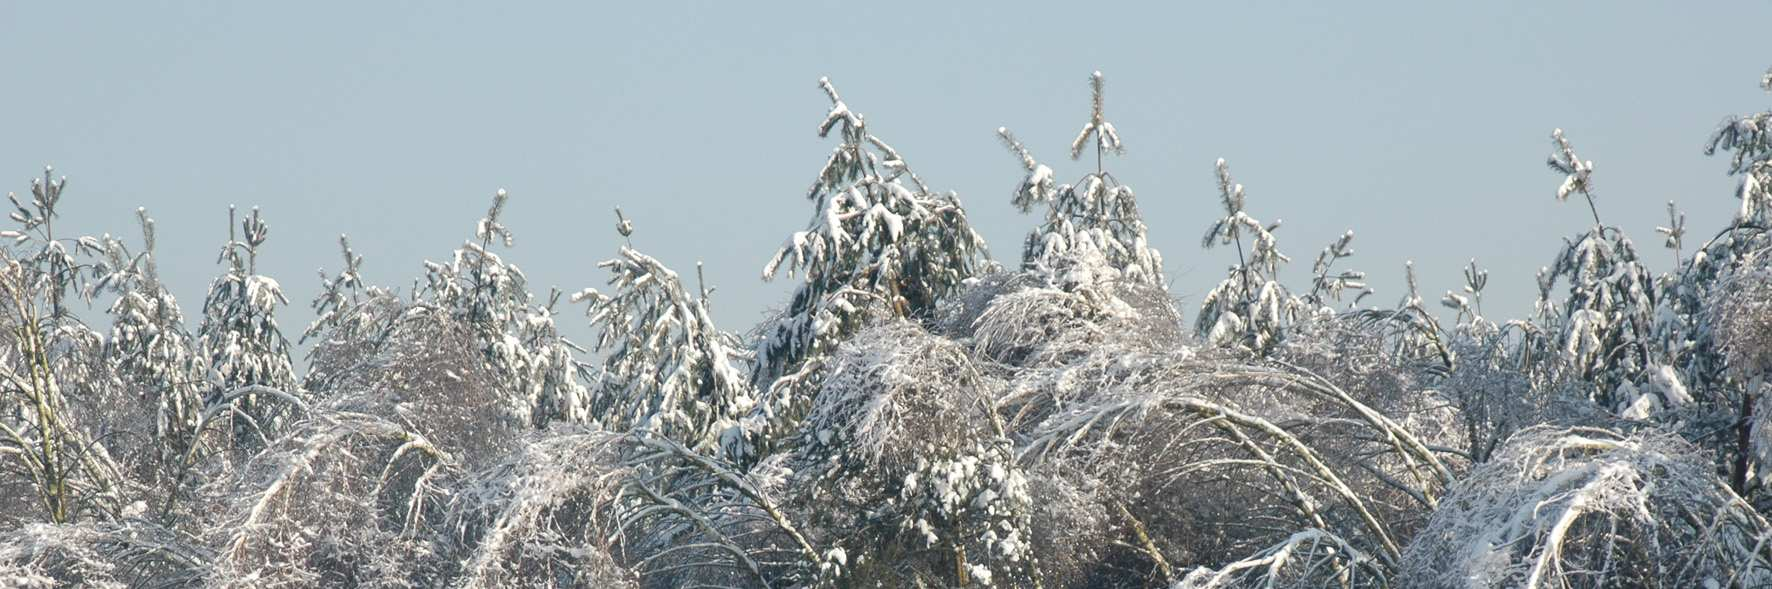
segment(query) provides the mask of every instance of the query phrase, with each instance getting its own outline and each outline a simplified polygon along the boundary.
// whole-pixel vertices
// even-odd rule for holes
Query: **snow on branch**
[[[1015,193],[1012,203],[1025,213],[1040,201],[1048,204],[1044,222],[1026,236],[1021,267],[1041,273],[1049,284],[1069,290],[1092,288],[1118,281],[1145,284],[1166,288],[1160,252],[1149,246],[1145,226],[1133,191],[1104,169],[1103,154],[1119,154],[1125,151],[1116,130],[1103,114],[1102,73],[1092,74],[1092,115],[1070,147],[1073,159],[1080,158],[1085,145],[1093,138],[1097,151],[1097,168],[1074,184],[1055,184],[1053,170],[1036,162],[1028,150],[1005,128],[999,128],[998,135],[1028,173]]]
[[[1104,75],[1099,71],[1094,71],[1090,77],[1091,93],[1091,118],[1082,128],[1070,146],[1072,160],[1080,158],[1091,139],[1099,152],[1103,151],[1118,154],[1125,151],[1114,126],[1105,119]]]
[[[1245,188],[1232,178],[1226,162],[1221,157],[1215,165],[1220,199],[1225,215],[1210,225],[1201,243],[1204,248],[1235,244],[1238,257],[1236,265],[1230,266],[1226,278],[1203,297],[1196,321],[1196,333],[1211,344],[1233,346],[1264,354],[1281,340],[1292,323],[1309,310],[1310,305],[1291,294],[1278,280],[1279,265],[1291,259],[1279,252],[1274,232],[1282,224],[1278,221],[1265,225],[1245,212]],[[1327,279],[1328,263],[1319,258],[1318,272],[1324,276],[1320,284],[1337,292],[1350,281],[1357,283],[1358,275],[1336,280]],[[1346,240],[1352,240],[1349,232],[1344,240],[1332,245],[1326,256],[1339,251],[1346,255]],[[1243,242],[1245,235],[1250,238],[1250,249],[1245,253]]]
[[[692,297],[675,274],[656,259],[624,246],[617,257],[598,264],[610,272],[609,294],[590,288],[573,295],[572,302],[587,302],[585,313],[593,327],[599,330],[595,347],[606,358],[593,392],[591,409],[606,429],[617,431],[644,428],[704,452],[718,454],[723,448],[743,443],[737,421],[752,410],[757,398],[746,373],[749,355],[736,336],[719,330],[712,321],[706,291]],[[730,451],[743,455],[744,451],[734,447]]]
[[[806,521],[822,522],[811,534],[844,554],[879,555],[836,567],[844,584],[977,583],[982,586],[1020,586],[1037,573],[1031,561],[1027,482],[1014,460],[992,399],[995,383],[973,366],[963,348],[903,321],[875,327],[854,337],[835,358],[812,409],[800,428],[798,446],[779,462],[764,463],[793,473],[784,482],[793,492],[788,505]]]
[[[642,430],[625,434],[562,426],[532,437],[513,456],[467,479],[449,509],[448,521],[463,551],[459,587],[500,587],[515,584],[557,586],[631,586],[643,576],[650,586],[785,586],[814,581],[823,556],[786,520],[772,498],[729,465]]]
[[[1174,589],[1232,589],[1250,587],[1277,589],[1331,587],[1353,588],[1360,587],[1389,587],[1388,572],[1378,561],[1331,533],[1317,529],[1308,529],[1293,534],[1284,541],[1245,558],[1217,568],[1197,567],[1174,585]]]
[[[422,436],[377,416],[328,410],[314,412],[290,433],[247,462],[233,476],[214,482],[205,492],[223,523],[212,530],[206,542],[218,551],[207,572],[213,580],[252,579],[264,587],[325,585],[328,579],[369,578],[424,578],[438,573],[425,568],[437,563],[421,557],[438,550],[422,522],[439,502],[438,482],[453,460]]]
[[[558,291],[538,304],[528,288],[528,279],[519,267],[506,261],[491,249],[501,242],[507,249],[512,244],[512,231],[499,220],[510,196],[503,188],[496,192],[487,215],[477,223],[474,238],[455,250],[450,263],[426,262],[427,278],[407,315],[442,313],[474,329],[484,360],[498,376],[503,393],[509,396],[511,414],[540,428],[556,421],[581,422],[588,421],[588,391],[577,378],[576,346],[562,336],[555,325],[553,308],[559,299]]]
[[[759,328],[752,382],[760,391],[779,398],[799,398],[793,386],[776,387],[800,381],[834,350],[838,343],[869,324],[893,318],[930,319],[939,301],[980,270],[986,256],[983,239],[973,230],[955,194],[934,195],[908,167],[899,153],[868,131],[861,116],[850,111],[826,78],[819,81],[834,105],[819,129],[821,137],[840,128],[840,141],[808,193],[816,208],[810,227],[793,234],[764,267],[764,278],[771,279],[785,266],[790,277],[798,273],[802,279],[781,316]],[[769,421],[790,429],[798,410],[791,408],[759,416],[757,421]],[[786,405],[803,408],[804,401],[785,400]]]
[[[1606,430],[1540,426],[1516,433],[1493,459],[1470,472],[1449,495],[1406,551],[1398,581],[1405,586],[1513,587],[1586,587],[1631,586],[1748,587],[1772,583],[1772,527],[1714,475],[1699,448],[1666,433],[1650,432],[1626,435]]]
[[[1705,148],[1706,155],[1713,155],[1719,151],[1732,152],[1730,172],[1738,174],[1746,173],[1757,164],[1763,164],[1772,158],[1772,112],[1759,112],[1729,118],[1714,132]],[[1772,68],[1761,80],[1761,87],[1772,93],[1772,84],[1766,81],[1772,79]]]
[[[213,557],[212,551],[174,530],[141,519],[127,519],[113,522],[66,524],[34,523],[0,534],[0,586],[24,588],[49,587],[97,587],[101,588],[197,586],[202,572]]]
[[[1637,388],[1650,364],[1651,338],[1658,292],[1632,241],[1620,229],[1602,224],[1592,197],[1592,161],[1580,161],[1560,128],[1552,133],[1554,152],[1547,162],[1553,170],[1566,175],[1557,198],[1565,200],[1570,192],[1581,192],[1587,199],[1595,226],[1572,240],[1567,239],[1554,264],[1539,274],[1540,310],[1548,331],[1558,332],[1557,344],[1569,365],[1595,384],[1590,399],[1604,407],[1626,415],[1639,417],[1672,407],[1675,399],[1643,394]],[[1559,309],[1553,299],[1552,290],[1562,280],[1568,281],[1568,295]]]

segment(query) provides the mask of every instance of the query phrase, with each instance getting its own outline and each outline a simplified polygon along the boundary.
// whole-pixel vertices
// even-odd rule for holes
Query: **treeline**
[[[1098,71],[1088,119],[1067,151],[1077,170],[1060,175],[1006,129],[997,130],[1022,173],[1010,203],[1037,220],[1013,268],[991,260],[956,196],[933,188],[822,79],[831,107],[816,132],[836,144],[805,196],[816,214],[770,258],[763,276],[795,284],[781,310],[743,334],[716,325],[698,267],[692,282],[630,245],[637,224],[616,210],[618,247],[604,287],[539,295],[509,260],[502,189],[466,240],[404,292],[368,282],[347,239],[301,333],[285,333],[275,317],[290,302],[255,263],[271,232],[258,210],[235,214],[201,313],[188,320],[157,274],[154,220],[143,210],[137,241],[56,232],[67,182],[47,170],[13,206],[0,280],[0,587],[509,587],[1758,587],[1772,585],[1772,400],[1772,112],[1731,118],[1707,144],[1739,179],[1739,213],[1715,234],[1690,235],[1672,202],[1658,239],[1681,263],[1656,275],[1592,199],[1594,167],[1558,129],[1548,160],[1577,231],[1538,278],[1541,293],[1531,317],[1493,320],[1482,312],[1488,271],[1471,262],[1460,290],[1425,297],[1412,274],[1395,306],[1369,306],[1350,231],[1320,250],[1308,284],[1284,284],[1278,227],[1249,215],[1245,189],[1217,162],[1222,216],[1207,222],[1201,245],[1228,265],[1222,281],[1189,310],[1172,297],[1132,189],[1109,169],[1124,144],[1108,117]],[[569,342],[555,326],[567,309],[582,310],[596,341]],[[110,325],[83,322],[76,306],[103,306]]]

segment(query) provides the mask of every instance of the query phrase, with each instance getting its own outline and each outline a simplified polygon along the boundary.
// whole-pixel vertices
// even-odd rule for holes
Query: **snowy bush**
[[[344,264],[335,276],[329,277],[321,270],[323,288],[310,305],[316,317],[302,333],[300,343],[314,342],[307,352],[308,372],[303,378],[302,388],[317,398],[332,397],[337,380],[349,378],[364,367],[364,362],[375,356],[398,323],[398,319],[408,308],[407,303],[389,289],[368,285],[359,272],[364,259],[353,251],[346,236],[341,235],[339,240]]]
[[[1178,582],[1182,562],[1219,566],[1275,545],[1303,529],[1323,530],[1354,545],[1386,567],[1396,563],[1401,538],[1412,532],[1422,509],[1430,509],[1453,475],[1436,453],[1409,430],[1318,375],[1287,364],[1245,363],[1218,351],[1205,355],[1181,351],[1130,357],[1127,371],[1099,385],[1103,390],[1087,402],[1057,414],[1029,432],[1022,448],[1024,462],[1073,461],[1105,482],[1107,513],[1120,513],[1125,526],[1144,539],[1133,545],[1145,571],[1156,570]]]
[[[478,468],[512,450],[516,441],[533,428],[530,423],[512,414],[506,386],[495,367],[484,360],[474,328],[444,315],[422,314],[392,323],[374,349],[357,358],[342,376],[332,382],[330,405],[339,409],[387,417],[431,441],[433,445],[454,457],[465,468]],[[352,343],[338,343],[340,348],[355,349]]]
[[[829,374],[799,432],[798,448],[781,464],[794,472],[786,488],[794,490],[789,505],[806,521],[818,523],[810,532],[813,538],[848,556],[839,575],[845,584],[1023,586],[1037,573],[1029,543],[1027,484],[993,407],[997,384],[973,367],[964,349],[905,321],[872,328],[850,340],[833,360]]]
[[[550,436],[525,444],[516,454],[462,483],[460,492],[449,507],[451,526],[466,553],[458,555],[461,569],[456,584],[468,587],[490,587],[523,584],[531,586],[633,586],[632,575],[615,564],[603,536],[616,527],[614,521],[602,521],[606,505],[626,474],[610,436],[596,431]]]
[[[461,569],[456,584],[470,587],[519,585],[560,587],[601,586],[733,586],[810,585],[829,572],[824,554],[814,548],[761,487],[720,460],[702,456],[677,443],[642,431],[620,434],[576,427],[559,426],[528,438],[517,452],[462,482],[447,516]]]
[[[8,589],[44,589],[60,587],[88,587],[108,589],[135,587],[181,587],[198,585],[201,573],[214,556],[213,552],[168,529],[137,518],[112,522],[85,522],[73,524],[31,523],[0,535],[0,587]]]
[[[1769,523],[1712,474],[1701,450],[1668,434],[1654,431],[1629,435],[1597,429],[1538,427],[1516,433],[1492,460],[1474,469],[1449,493],[1405,553],[1399,583],[1413,587],[1753,587],[1772,582],[1772,551],[1767,544]]]
[[[424,533],[423,518],[438,502],[435,483],[451,459],[423,437],[378,417],[355,413],[320,410],[293,427],[292,431],[205,492],[220,514],[205,543],[217,552],[208,572],[214,582],[248,581],[263,588],[349,585],[424,586],[436,583],[430,555],[436,551],[431,536]]]

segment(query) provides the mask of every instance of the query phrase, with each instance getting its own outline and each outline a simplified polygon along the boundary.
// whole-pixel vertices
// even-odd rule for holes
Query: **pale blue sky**
[[[293,336],[307,320],[318,267],[337,269],[336,236],[350,234],[373,283],[405,287],[467,237],[497,187],[512,191],[508,222],[518,236],[512,253],[540,291],[603,284],[595,265],[618,247],[610,208],[619,204],[639,223],[634,243],[688,275],[701,259],[716,293],[716,320],[731,330],[746,329],[787,290],[757,277],[775,247],[811,215],[802,195],[832,146],[814,135],[827,106],[814,81],[828,74],[854,108],[936,188],[958,191],[1001,262],[1016,263],[1022,233],[1035,222],[1007,203],[1020,171],[992,134],[1006,124],[1069,180],[1085,169],[1061,158],[1086,113],[1088,72],[1107,73],[1109,113],[1129,147],[1109,168],[1134,188],[1187,314],[1234,254],[1197,248],[1216,206],[1212,161],[1224,156],[1248,191],[1251,214],[1287,221],[1279,234],[1299,285],[1319,248],[1349,227],[1358,233],[1352,266],[1370,272],[1384,306],[1400,298],[1403,261],[1416,260],[1428,298],[1460,285],[1459,268],[1472,256],[1491,269],[1490,315],[1523,315],[1536,293],[1532,274],[1589,221],[1584,205],[1553,200],[1560,179],[1543,167],[1551,128],[1564,127],[1584,158],[1595,160],[1601,215],[1628,231],[1660,272],[1670,260],[1653,231],[1669,198],[1680,201],[1699,240],[1717,230],[1736,206],[1722,160],[1702,156],[1702,141],[1724,116],[1772,106],[1755,84],[1772,59],[1758,25],[1772,20],[1772,4],[1647,2],[1145,3],[1115,7],[1094,3],[563,3],[544,6],[365,3],[4,3],[0,9],[0,190],[22,192],[46,162],[71,177],[64,227],[134,236],[133,210],[146,205],[161,225],[161,267],[189,315],[195,317],[225,234],[226,205],[262,206],[273,228],[260,268],[282,281],[295,303],[283,322]],[[575,337],[586,334],[575,308],[566,321]]]

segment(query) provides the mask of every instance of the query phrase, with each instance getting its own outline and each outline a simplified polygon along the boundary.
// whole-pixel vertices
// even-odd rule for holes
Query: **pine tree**
[[[1666,318],[1661,339],[1681,371],[1700,389],[1718,391],[1728,397],[1739,397],[1741,383],[1735,382],[1714,345],[1711,331],[1701,317],[1706,303],[1715,296],[1717,286],[1753,265],[1767,247],[1772,247],[1772,110],[1732,117],[1711,135],[1705,154],[1730,153],[1728,172],[1741,178],[1734,195],[1741,203],[1730,224],[1697,247],[1689,259],[1684,260],[1673,283],[1664,288],[1662,316]],[[1683,216],[1671,220],[1669,229],[1684,233]],[[1772,69],[1761,80],[1762,89],[1772,93]],[[1664,231],[1676,249],[1681,241]]]
[[[198,348],[208,368],[208,389],[205,396],[206,407],[229,406],[224,419],[232,433],[231,447],[242,456],[248,456],[272,441],[291,420],[291,407],[269,392],[299,395],[288,341],[282,334],[275,317],[278,307],[289,304],[278,281],[257,273],[257,257],[268,236],[268,226],[256,207],[245,219],[236,219],[235,209],[229,208],[229,238],[217,260],[225,265],[223,274],[213,281],[203,305],[203,320],[199,329]]]
[[[1756,289],[1747,288],[1763,280],[1767,248],[1772,246],[1772,128],[1772,112],[1757,112],[1729,118],[1711,136],[1705,148],[1706,156],[1729,151],[1728,173],[1741,178],[1734,195],[1741,202],[1730,224],[1700,245],[1661,286],[1655,337],[1670,367],[1676,369],[1667,378],[1690,388],[1696,401],[1711,414],[1732,422],[1733,434],[1719,453],[1736,493],[1753,493],[1762,464],[1771,463],[1763,431],[1768,431],[1765,386],[1753,380],[1754,370],[1742,370],[1726,351],[1730,339],[1740,340],[1741,326],[1754,323],[1751,317],[1739,317],[1757,302],[1744,299]],[[1772,93],[1772,69],[1761,78],[1761,89]]]
[[[603,427],[612,431],[646,429],[708,455],[745,454],[737,445],[742,443],[737,420],[748,414],[755,404],[755,394],[746,373],[748,354],[735,335],[717,329],[709,313],[709,290],[703,285],[695,295],[688,292],[675,272],[629,245],[620,248],[618,256],[597,264],[610,272],[608,293],[590,287],[572,296],[572,302],[587,302],[586,316],[599,333],[595,348],[606,359],[592,390],[591,410]],[[624,238],[632,234],[633,224],[622,216],[617,226]]]
[[[1053,169],[1038,163],[1028,150],[1007,128],[998,128],[999,138],[1021,161],[1027,173],[1011,202],[1025,214],[1038,204],[1048,205],[1044,222],[1028,235],[1024,243],[1022,268],[1040,273],[1050,285],[1070,290],[1114,282],[1149,285],[1166,290],[1161,254],[1147,243],[1146,230],[1134,192],[1105,168],[1105,155],[1124,153],[1124,146],[1113,124],[1106,119],[1104,111],[1104,78],[1099,70],[1091,75],[1091,115],[1070,146],[1071,159],[1078,161],[1093,144],[1096,168],[1074,184],[1055,184]]]
[[[497,243],[510,248],[514,235],[500,220],[509,198],[507,191],[499,189],[485,217],[477,223],[474,239],[466,241],[448,264],[426,261],[427,280],[410,313],[439,313],[470,326],[475,331],[484,360],[502,377],[512,416],[539,428],[556,421],[579,422],[588,421],[588,392],[578,379],[579,363],[572,357],[577,347],[560,335],[552,317],[560,293],[553,291],[545,303],[535,304],[523,272],[491,250]]]
[[[1203,297],[1196,323],[1196,333],[1212,345],[1229,345],[1264,353],[1281,340],[1289,326],[1300,314],[1302,305],[1278,280],[1279,265],[1291,259],[1279,252],[1273,232],[1281,226],[1279,221],[1265,225],[1245,212],[1246,198],[1243,185],[1234,181],[1224,160],[1220,158],[1216,164],[1220,201],[1226,215],[1211,225],[1202,240],[1202,247],[1208,249],[1218,245],[1237,245],[1238,263],[1230,267],[1227,277]],[[1243,246],[1244,236],[1250,237],[1251,246],[1246,256]]]
[[[174,465],[196,442],[204,396],[207,391],[206,371],[195,341],[188,332],[177,301],[161,281],[156,261],[156,224],[143,208],[136,211],[143,241],[142,252],[132,255],[122,241],[108,238],[105,242],[107,262],[102,265],[103,271],[90,288],[96,291],[112,290],[118,296],[108,309],[113,321],[106,347],[107,355],[123,378],[132,384],[152,410],[152,433],[159,462],[163,465]]]
[[[1361,300],[1373,293],[1366,283],[1366,273],[1354,270],[1334,270],[1336,262],[1353,256],[1352,241],[1355,235],[1351,229],[1322,250],[1313,264],[1312,290],[1299,299],[1304,303],[1316,308],[1319,312],[1329,310],[1332,304],[1341,302],[1350,290],[1354,293],[1348,306],[1357,306]]]
[[[332,395],[338,382],[365,371],[364,363],[370,361],[382,350],[408,305],[390,289],[366,284],[361,274],[363,258],[352,250],[347,236],[341,235],[339,241],[343,264],[337,274],[329,277],[321,270],[322,290],[309,305],[316,316],[303,332],[297,343],[315,342],[307,351],[308,372],[303,379],[303,388],[318,399]]]
[[[826,78],[818,83],[833,104],[817,131],[822,139],[835,131],[840,141],[807,194],[815,209],[810,228],[794,233],[765,266],[764,279],[772,279],[785,266],[791,278],[797,272],[802,279],[782,315],[761,328],[752,380],[768,399],[762,409],[770,420],[793,419],[806,408],[804,395],[826,357],[834,351],[838,343],[871,323],[895,317],[930,320],[939,301],[980,270],[984,254],[984,240],[974,232],[956,195],[934,193],[894,149],[871,132],[862,116],[851,110]]]
[[[1636,386],[1649,366],[1656,291],[1634,245],[1619,228],[1605,225],[1599,216],[1593,190],[1593,162],[1580,159],[1560,128],[1552,132],[1553,152],[1546,165],[1565,176],[1555,195],[1562,202],[1579,193],[1585,198],[1594,221],[1593,227],[1565,244],[1552,266],[1540,273],[1540,316],[1549,332],[1556,334],[1556,344],[1566,362],[1578,375],[1594,384],[1588,398],[1609,410],[1643,416],[1667,407],[1677,399],[1645,394]],[[1553,300],[1553,288],[1563,279],[1568,282],[1567,297],[1559,307]]]

